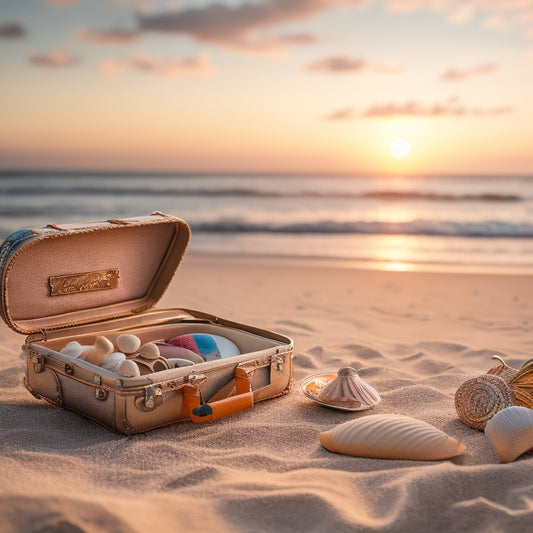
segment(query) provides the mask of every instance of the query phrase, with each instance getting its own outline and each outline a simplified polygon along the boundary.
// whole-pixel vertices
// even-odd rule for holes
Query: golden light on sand
[[[406,156],[410,153],[411,148],[411,144],[408,140],[401,138],[396,138],[390,143],[389,148],[391,155],[397,158],[402,158]]]

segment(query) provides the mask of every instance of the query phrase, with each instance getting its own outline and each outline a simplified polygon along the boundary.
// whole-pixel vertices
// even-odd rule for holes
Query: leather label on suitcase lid
[[[49,277],[50,291],[50,296],[57,296],[73,294],[91,291],[113,289],[118,287],[119,273],[119,268],[82,273],[53,276]]]

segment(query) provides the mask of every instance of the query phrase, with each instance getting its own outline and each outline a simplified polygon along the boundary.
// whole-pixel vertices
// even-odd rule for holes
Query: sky
[[[533,174],[533,0],[14,0],[0,0],[0,169],[23,169],[334,174]],[[403,152],[391,153],[391,147],[404,146]]]

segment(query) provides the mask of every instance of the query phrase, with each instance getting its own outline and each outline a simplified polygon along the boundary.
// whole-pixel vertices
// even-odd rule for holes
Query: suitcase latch
[[[276,364],[276,369],[278,373],[283,373],[284,370],[285,356],[280,354],[276,354],[271,357],[271,364]]]
[[[96,399],[101,401],[106,400],[108,396],[108,392],[107,390],[103,388],[97,387],[95,390],[95,395]],[[95,375],[93,379],[93,382],[98,385],[101,386],[102,383],[101,376],[97,375]]]
[[[44,371],[45,363],[45,356],[39,353],[33,352],[31,354],[31,358],[33,365],[34,370],[36,373],[40,373]]]
[[[145,389],[144,407],[149,410],[152,410],[159,406],[163,404],[163,393],[160,387],[147,386]]]

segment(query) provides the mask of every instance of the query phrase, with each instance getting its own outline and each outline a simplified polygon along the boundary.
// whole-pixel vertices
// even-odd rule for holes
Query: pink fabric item
[[[193,336],[189,334],[185,334],[187,335],[183,335],[169,339],[167,342],[172,345],[182,347],[194,352],[198,354],[200,353],[197,346],[196,342]]]

